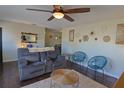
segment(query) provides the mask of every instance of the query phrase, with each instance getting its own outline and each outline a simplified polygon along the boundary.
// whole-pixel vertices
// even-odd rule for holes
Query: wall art
[[[90,35],[94,35],[95,34],[93,30],[92,32],[91,30]]]
[[[117,26],[116,39],[116,44],[124,44],[124,24],[118,24]]]
[[[88,35],[84,35],[83,38],[84,43],[85,42],[89,40],[89,39]]]
[[[69,30],[69,41],[74,41],[74,29],[70,29],[72,30]]]
[[[98,41],[96,40],[98,40],[97,36],[94,40]]]
[[[109,42],[111,39],[112,38],[108,35],[107,35],[103,37],[103,41],[105,42]]]
[[[79,43],[83,42],[81,41],[83,40],[79,39]]]
[[[37,34],[31,33],[21,32],[21,43],[37,43]]]

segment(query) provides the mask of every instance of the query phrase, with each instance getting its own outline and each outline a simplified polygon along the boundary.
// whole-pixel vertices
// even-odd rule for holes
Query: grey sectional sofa
[[[21,81],[24,80],[31,79],[29,78],[34,78],[34,77],[42,75],[46,73],[52,72],[53,69],[61,68],[66,67],[66,62],[65,57],[60,55],[61,54],[56,51],[57,50],[53,51],[43,52],[39,53],[35,52],[33,53],[29,52],[28,48],[18,48],[18,60],[19,76]]]

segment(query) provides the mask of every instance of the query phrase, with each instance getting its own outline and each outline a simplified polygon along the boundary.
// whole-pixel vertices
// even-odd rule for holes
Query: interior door
[[[0,62],[1,64],[3,60],[2,59],[2,28],[0,28]]]

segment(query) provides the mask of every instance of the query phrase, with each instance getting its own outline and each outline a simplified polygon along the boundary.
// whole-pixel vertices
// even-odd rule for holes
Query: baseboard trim
[[[12,62],[14,62],[18,60],[16,59],[14,60],[4,60],[3,63]]]
[[[120,77],[115,75],[114,75],[106,71],[103,72],[107,75],[118,79]],[[87,68],[87,65],[85,64],[80,65],[82,66],[86,68]],[[97,72],[101,73],[101,71],[97,70]],[[81,64],[75,63],[73,63],[79,65]],[[89,69],[90,69],[90,68],[89,67]],[[91,70],[92,70],[92,69],[91,68]]]

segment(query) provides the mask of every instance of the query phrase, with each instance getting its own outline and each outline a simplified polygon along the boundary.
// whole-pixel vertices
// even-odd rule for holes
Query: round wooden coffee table
[[[51,83],[50,87],[58,87],[65,88],[70,87],[68,88],[74,87],[78,87],[79,83],[79,77],[77,73],[75,71],[67,69],[56,69],[58,70],[54,70],[51,75]]]

